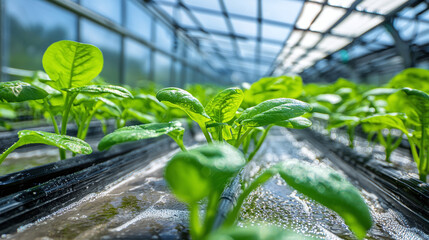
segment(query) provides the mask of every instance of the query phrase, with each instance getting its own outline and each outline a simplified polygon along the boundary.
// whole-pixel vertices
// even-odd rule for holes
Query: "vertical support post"
[[[150,49],[150,65],[149,63],[150,68],[149,75],[149,79],[154,82],[155,82],[154,75],[155,61],[154,63],[155,57],[155,49]],[[154,45],[156,45],[156,20],[152,15],[151,30],[151,43]]]
[[[120,36],[121,37],[120,48],[120,57],[119,76],[119,84],[123,85],[125,82],[125,37],[122,33]],[[126,1],[122,1],[120,2],[121,6],[121,24],[124,28],[126,25]]]
[[[389,19],[384,23],[384,27],[394,40],[395,44],[395,48],[398,54],[403,60],[404,69],[405,68],[407,68],[415,66],[415,62],[413,56],[414,55],[412,51],[411,47],[409,43],[402,39],[399,33],[395,28],[393,25],[393,18]]]
[[[1,0],[0,1],[0,82],[5,81],[6,81],[5,76],[6,74],[3,73],[3,68],[6,62],[4,59],[6,57],[5,50],[5,39],[7,36],[5,29],[6,29],[5,26],[6,25],[5,20],[5,1]]]

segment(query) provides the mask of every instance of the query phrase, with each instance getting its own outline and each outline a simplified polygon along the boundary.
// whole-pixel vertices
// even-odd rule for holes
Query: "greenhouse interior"
[[[174,239],[217,240],[342,239],[429,239],[429,1],[425,0],[0,0],[0,239]]]

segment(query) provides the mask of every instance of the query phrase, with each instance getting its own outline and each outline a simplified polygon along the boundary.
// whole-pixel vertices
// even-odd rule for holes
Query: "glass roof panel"
[[[190,6],[194,6],[199,7],[206,8],[219,11],[221,10],[220,8],[219,1],[217,0],[203,0],[205,1],[197,0],[182,0],[184,3]]]
[[[291,28],[276,25],[268,24],[264,23],[262,27],[262,37],[265,39],[269,39],[281,41],[284,42],[287,37],[291,31]]]
[[[303,33],[303,31],[297,30],[293,30],[287,41],[287,46],[295,46],[293,45],[297,44],[301,37]]]
[[[366,34],[362,36],[362,40],[363,40],[366,42],[376,42],[380,44],[389,45],[393,45],[394,43],[394,41],[391,36],[385,29],[385,28],[381,26],[372,30]]]
[[[274,44],[263,42],[262,42],[261,46],[262,52],[263,52],[270,56],[275,57],[277,57],[276,56],[282,47],[282,46],[278,44]]]
[[[320,11],[322,9],[322,5],[320,4],[315,3],[311,2],[306,2],[303,7],[302,13],[301,14],[296,24],[297,27],[303,29],[308,29],[308,28],[313,21],[316,16]]]
[[[300,42],[300,46],[308,48],[312,48],[321,38],[323,36],[319,33],[310,32],[306,32],[304,36]]]
[[[280,22],[289,23],[294,23],[299,13],[302,6],[302,1],[286,0],[262,0],[262,14],[263,18]]]
[[[312,25],[311,24],[310,30],[322,32],[326,31],[343,16],[346,12],[346,10],[344,9],[325,6],[320,14]]]
[[[227,62],[223,67],[225,72],[239,72],[244,76],[254,76],[260,72],[258,62],[265,64],[266,71],[298,73],[314,65],[320,66],[319,62],[330,54],[329,66],[342,59],[336,59],[346,51],[350,58],[357,58],[375,49],[383,49],[394,45],[394,41],[388,32],[382,26],[378,27],[385,19],[383,15],[390,14],[395,17],[394,25],[404,40],[416,43],[428,42],[429,37],[429,11],[427,11],[427,3],[419,3],[415,6],[408,4],[407,0],[362,0],[353,12],[348,10],[356,0],[206,0],[181,0],[184,6],[176,5],[180,0],[156,0],[150,1],[154,6],[158,6],[168,14],[179,19],[175,19],[179,25],[185,29],[184,33],[200,41],[201,50],[208,54],[206,61],[210,62],[211,55],[221,61]],[[191,12],[201,25],[203,29],[188,16],[186,8]],[[341,53],[336,52],[344,48],[357,38],[361,38]],[[395,12],[404,4],[410,5],[398,13]],[[178,16],[173,16],[176,6],[179,11]],[[258,27],[262,29],[261,36],[258,35]],[[220,8],[222,1],[225,5],[225,9]],[[258,17],[263,18],[259,27]],[[315,66],[313,71],[320,71]],[[260,1],[261,9],[257,8]],[[345,13],[349,15],[342,19]],[[229,25],[229,20],[232,25],[232,30]],[[258,16],[258,11],[263,15]],[[226,14],[221,10],[227,10]],[[329,32],[330,28],[336,26]]]
[[[161,5],[161,7],[160,5],[161,9],[165,11],[169,16],[173,16],[173,12],[174,8],[172,6],[166,5]]]
[[[251,36],[256,36],[257,34],[257,26],[256,21],[252,21],[244,20],[236,18],[231,17],[230,19],[232,23],[235,33],[240,34]]]
[[[227,11],[231,13],[243,15],[248,16],[255,18],[257,17],[257,1],[255,0],[244,0],[246,1],[240,0],[224,0],[224,2],[226,6]],[[205,2],[203,1],[199,0],[201,1],[199,2]]]
[[[384,20],[384,18],[380,16],[373,16],[356,12],[353,12],[343,21],[332,30],[332,32],[338,34],[352,37],[356,37],[361,35],[374,27],[379,24]]]
[[[193,12],[193,13],[202,24],[205,29],[210,30],[216,30],[224,32],[228,32],[224,17],[216,15],[202,13],[194,11]]]
[[[334,36],[330,35],[332,36],[327,36],[317,45],[318,49],[325,52],[329,52],[329,53],[340,49],[350,43],[351,42],[347,39]]]
[[[358,4],[356,8],[359,10],[365,10],[371,12],[377,12],[383,14],[385,14],[397,8],[406,2],[408,1],[406,0],[365,0]]]
[[[328,4],[336,6],[338,6],[347,8],[351,6],[355,0],[328,0]]]
[[[184,9],[180,9],[178,19],[176,19],[181,26],[184,26],[195,27],[195,25],[191,18],[189,16]]]

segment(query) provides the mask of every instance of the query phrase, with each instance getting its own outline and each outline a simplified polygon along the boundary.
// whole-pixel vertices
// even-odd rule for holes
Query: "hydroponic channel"
[[[147,166],[131,173],[119,180],[107,186],[105,190],[88,195],[76,202],[56,212],[33,223],[21,226],[16,234],[5,235],[1,237],[8,239],[33,239],[37,238],[70,239],[144,239],[148,238],[167,239],[181,239],[189,237],[188,212],[185,205],[177,201],[169,190],[163,177],[164,166],[175,152],[173,152],[154,160]],[[248,224],[258,225],[262,222],[303,233],[304,235],[323,239],[354,239],[353,235],[347,228],[343,221],[337,214],[304,196],[286,185],[281,178],[275,177],[252,193],[245,203],[239,219],[239,225]],[[302,139],[298,140],[291,132],[275,128],[268,138],[265,146],[254,160],[245,169],[243,179],[252,178],[263,169],[280,161],[287,161],[294,158],[309,162],[316,165],[332,167],[339,171],[328,158],[324,157],[322,153]],[[370,208],[374,223],[366,239],[429,239],[429,236],[420,229],[410,226],[404,216],[381,199],[376,193],[364,190],[358,186],[361,194]]]

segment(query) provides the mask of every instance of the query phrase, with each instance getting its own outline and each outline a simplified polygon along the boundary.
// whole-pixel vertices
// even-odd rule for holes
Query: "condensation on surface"
[[[8,239],[108,239],[117,238],[140,239],[189,239],[188,222],[188,213],[185,205],[177,201],[171,193],[163,178],[163,167],[173,153],[169,154],[153,161],[144,168],[133,172],[106,187],[104,191],[88,195],[79,201],[31,224],[21,227],[16,234],[1,236]],[[334,212],[307,198],[288,186],[281,178],[276,176],[252,193],[244,204],[238,224],[242,226],[248,223],[257,225],[263,222],[289,229],[311,236],[322,239],[355,239],[341,218]],[[281,129],[273,128],[257,157],[250,163],[245,172],[244,178],[249,179],[258,174],[260,170],[281,161],[287,161],[294,158],[323,166],[336,167],[313,147],[306,142],[298,140],[288,131]],[[374,226],[369,232],[367,239],[429,239],[429,237],[417,229],[411,228],[407,225],[407,220],[397,211],[388,207],[373,193],[360,189],[362,195],[369,206],[374,220]]]
[[[254,191],[246,201],[240,217],[240,225],[253,224],[258,224],[264,222],[302,233],[306,235],[322,239],[356,239],[348,229],[343,220],[334,212],[299,193],[289,186],[278,176],[268,181],[266,184]],[[245,178],[252,178],[263,168],[267,167],[277,162],[284,161],[291,159],[297,159],[325,167],[330,167],[340,172],[328,159],[324,158],[323,153],[319,153],[305,142],[299,141],[288,131],[277,129],[283,134],[272,135],[268,138],[261,153],[253,164],[259,167],[254,167],[248,170]],[[367,239],[429,239],[429,236],[424,234],[421,230],[409,227],[405,218],[397,211],[388,207],[375,194],[359,189],[365,201],[369,206],[374,222],[372,229],[368,232]]]

